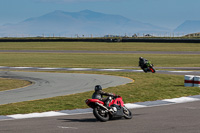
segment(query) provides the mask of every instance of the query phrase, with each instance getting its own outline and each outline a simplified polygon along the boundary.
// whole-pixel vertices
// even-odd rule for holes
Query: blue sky
[[[68,12],[76,12],[87,9],[98,12],[110,14],[116,14],[124,16],[131,19],[136,20],[147,23],[150,23],[158,26],[167,27],[172,29],[175,28],[186,20],[200,20],[199,9],[200,4],[200,0],[0,0],[0,25],[8,23],[16,23],[24,20],[31,17],[37,17],[56,10],[62,10]]]

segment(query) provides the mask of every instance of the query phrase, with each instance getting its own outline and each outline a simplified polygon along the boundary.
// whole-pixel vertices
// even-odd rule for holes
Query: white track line
[[[102,69],[86,68],[49,68],[33,67],[14,67],[0,66],[0,69],[14,69],[21,70],[25,69],[36,70],[58,70],[73,71],[114,71],[129,72],[143,72],[142,70],[126,69]],[[200,72],[196,71],[169,71],[157,70],[157,72],[161,72],[176,73],[193,73],[191,72],[195,73],[193,72],[197,73],[200,73]]]

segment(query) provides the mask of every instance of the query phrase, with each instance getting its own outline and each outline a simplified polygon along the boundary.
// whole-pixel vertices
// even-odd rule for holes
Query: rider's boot
[[[147,71],[147,68],[144,68],[145,73],[147,73],[148,69]]]

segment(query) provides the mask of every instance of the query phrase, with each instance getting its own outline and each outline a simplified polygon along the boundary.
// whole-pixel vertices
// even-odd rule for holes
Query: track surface
[[[52,97],[65,95],[83,92],[90,91],[92,91],[95,85],[100,84],[104,88],[113,87],[111,86],[116,86],[132,82],[134,81],[130,79],[117,76],[102,75],[92,74],[83,74],[61,73],[29,72],[14,72],[0,71],[0,77],[3,78],[14,78],[27,80],[33,82],[33,85],[27,87],[6,91],[1,91],[0,94],[0,104],[14,103],[17,102],[32,100],[47,98]]]
[[[127,133],[199,133],[200,129],[200,117],[199,113],[200,109],[200,102],[190,102],[192,103],[177,104],[164,106],[144,108],[137,109],[131,110],[133,113],[133,119],[129,120],[123,119],[113,120],[106,122],[101,122],[97,121],[92,114],[85,114],[65,116],[54,117],[38,118],[18,120],[4,121],[0,121],[0,132],[3,133],[14,133],[12,132],[19,133],[25,132],[32,133],[60,133],[64,132],[77,133],[100,133],[104,132]]]

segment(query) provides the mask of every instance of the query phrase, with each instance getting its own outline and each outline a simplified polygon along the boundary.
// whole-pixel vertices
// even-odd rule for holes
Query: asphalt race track
[[[22,79],[27,80],[32,82],[33,84],[29,86],[17,89],[10,90],[6,91],[1,91],[0,94],[0,104],[5,104],[31,100],[42,99],[51,97],[60,96],[77,93],[89,91],[93,91],[94,86],[100,84],[104,88],[106,88],[116,86],[133,82],[131,79],[117,76],[104,75],[90,74],[86,74],[64,73],[57,73],[35,72],[18,72],[4,71],[0,71],[0,78],[11,78]]]
[[[113,120],[106,122],[100,122],[95,119],[92,113],[88,114],[73,115],[65,116],[53,117],[37,118],[17,120],[5,121],[0,121],[0,132],[3,133],[27,133],[25,132],[32,133],[62,133],[66,132],[73,133],[105,133],[109,132],[118,133],[199,133],[200,129],[200,117],[199,113],[200,109],[200,102],[192,102],[190,103],[178,104],[163,106],[144,108],[137,109],[131,110],[133,113],[133,119],[129,120],[123,119],[119,119]]]

